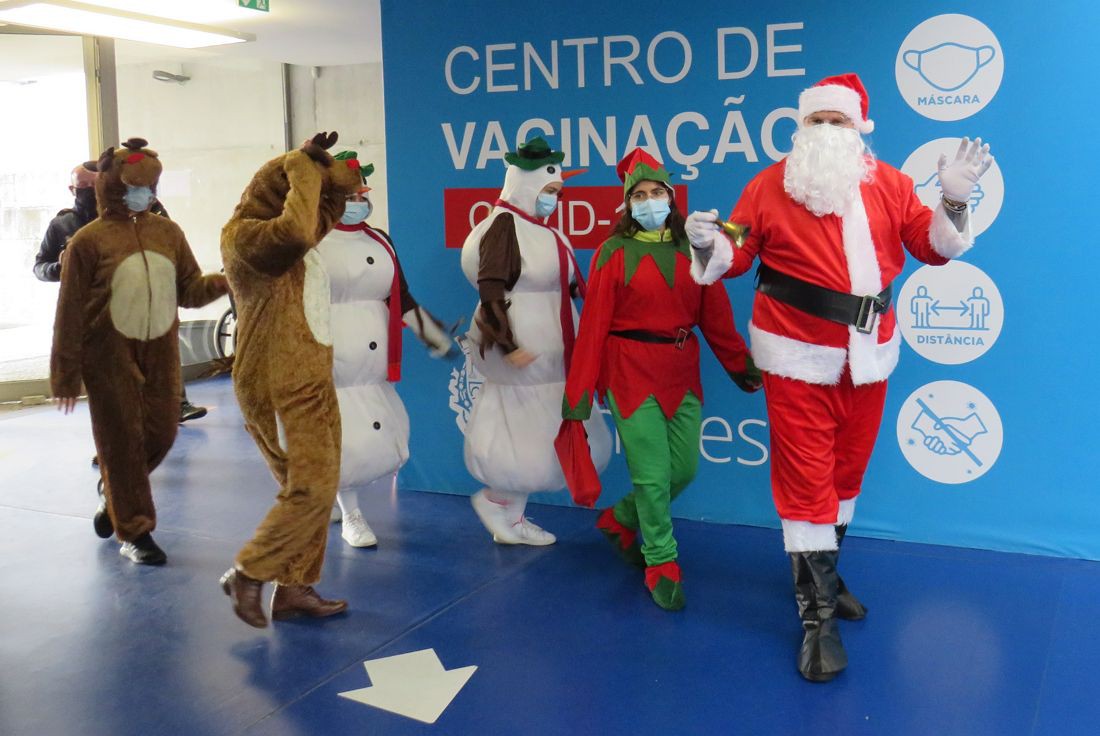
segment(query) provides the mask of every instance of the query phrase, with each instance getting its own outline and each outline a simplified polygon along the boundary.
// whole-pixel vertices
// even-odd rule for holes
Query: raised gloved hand
[[[989,153],[989,144],[983,144],[981,138],[976,138],[972,143],[968,137],[963,137],[954,159],[949,165],[946,154],[941,154],[937,165],[940,185],[944,198],[961,203],[969,202],[972,193],[979,179],[990,167],[995,159]]]
[[[692,246],[700,250],[712,248],[715,234],[721,228],[718,224],[718,212],[715,208],[709,211],[694,211],[686,218],[685,231]]]

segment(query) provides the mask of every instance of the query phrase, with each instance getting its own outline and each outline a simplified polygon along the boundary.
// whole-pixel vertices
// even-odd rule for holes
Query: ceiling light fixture
[[[66,0],[0,0],[0,24],[8,23],[85,35],[122,39],[181,48],[195,48],[225,44],[255,41],[255,36],[226,29],[167,19]]]

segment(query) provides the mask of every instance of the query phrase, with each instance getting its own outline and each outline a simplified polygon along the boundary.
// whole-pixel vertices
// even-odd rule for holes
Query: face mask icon
[[[904,52],[902,58],[905,65],[916,72],[930,85],[939,90],[946,92],[954,91],[962,87],[972,80],[979,70],[988,64],[996,55],[996,49],[990,45],[974,47],[952,42],[945,42],[923,50],[909,50]]]
[[[927,179],[920,183],[915,184],[915,191],[921,201],[934,206],[939,200],[942,193],[937,172],[933,172]],[[976,183],[968,201],[971,211],[976,211],[984,198],[985,194],[980,183]]]

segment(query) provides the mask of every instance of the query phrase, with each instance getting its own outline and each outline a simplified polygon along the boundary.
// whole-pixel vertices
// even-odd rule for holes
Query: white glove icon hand
[[[968,137],[963,137],[954,159],[949,165],[945,154],[940,155],[937,166],[941,190],[945,198],[958,202],[969,202],[972,193],[978,181],[992,165],[994,158],[989,153],[989,144],[983,144],[980,137],[971,142]]]
[[[718,212],[715,208],[709,211],[694,211],[686,218],[685,230],[689,240],[693,247],[701,250],[713,248],[713,240],[715,232],[719,230],[718,219]]]

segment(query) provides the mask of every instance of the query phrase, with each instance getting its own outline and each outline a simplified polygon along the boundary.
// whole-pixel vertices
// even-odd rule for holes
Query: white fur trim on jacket
[[[850,293],[858,296],[877,295],[883,288],[881,272],[862,197],[855,197],[846,210],[842,220],[843,244],[851,288]],[[897,366],[900,350],[900,342],[897,329],[886,343],[879,344],[876,318],[876,328],[869,333],[861,333],[853,326],[849,326],[849,344],[848,359],[854,386],[885,380]]]
[[[946,258],[953,259],[961,255],[971,248],[973,244],[973,239],[971,232],[969,212],[966,213],[964,230],[960,233],[955,225],[947,214],[941,202],[935,209],[929,229],[929,236],[932,247],[938,254]]]
[[[720,280],[733,264],[733,244],[720,230],[714,230],[710,247],[698,248],[691,245],[691,276],[698,284],[708,285]]]
[[[839,383],[845,364],[847,351],[843,348],[817,345],[800,341],[763,330],[750,322],[749,331],[753,361],[761,371],[814,384],[835,385]]]
[[[847,525],[851,523],[854,517],[854,513],[857,497],[839,501],[839,508],[838,512],[837,525]]]
[[[785,551],[791,553],[838,550],[835,526],[832,524],[817,524],[810,522],[781,519]]]
[[[877,327],[869,334],[860,333],[854,326],[849,326],[849,342],[848,359],[853,384],[857,386],[886,380],[897,366],[900,355],[900,331],[895,327],[890,339],[884,343],[878,343],[878,331]]]

